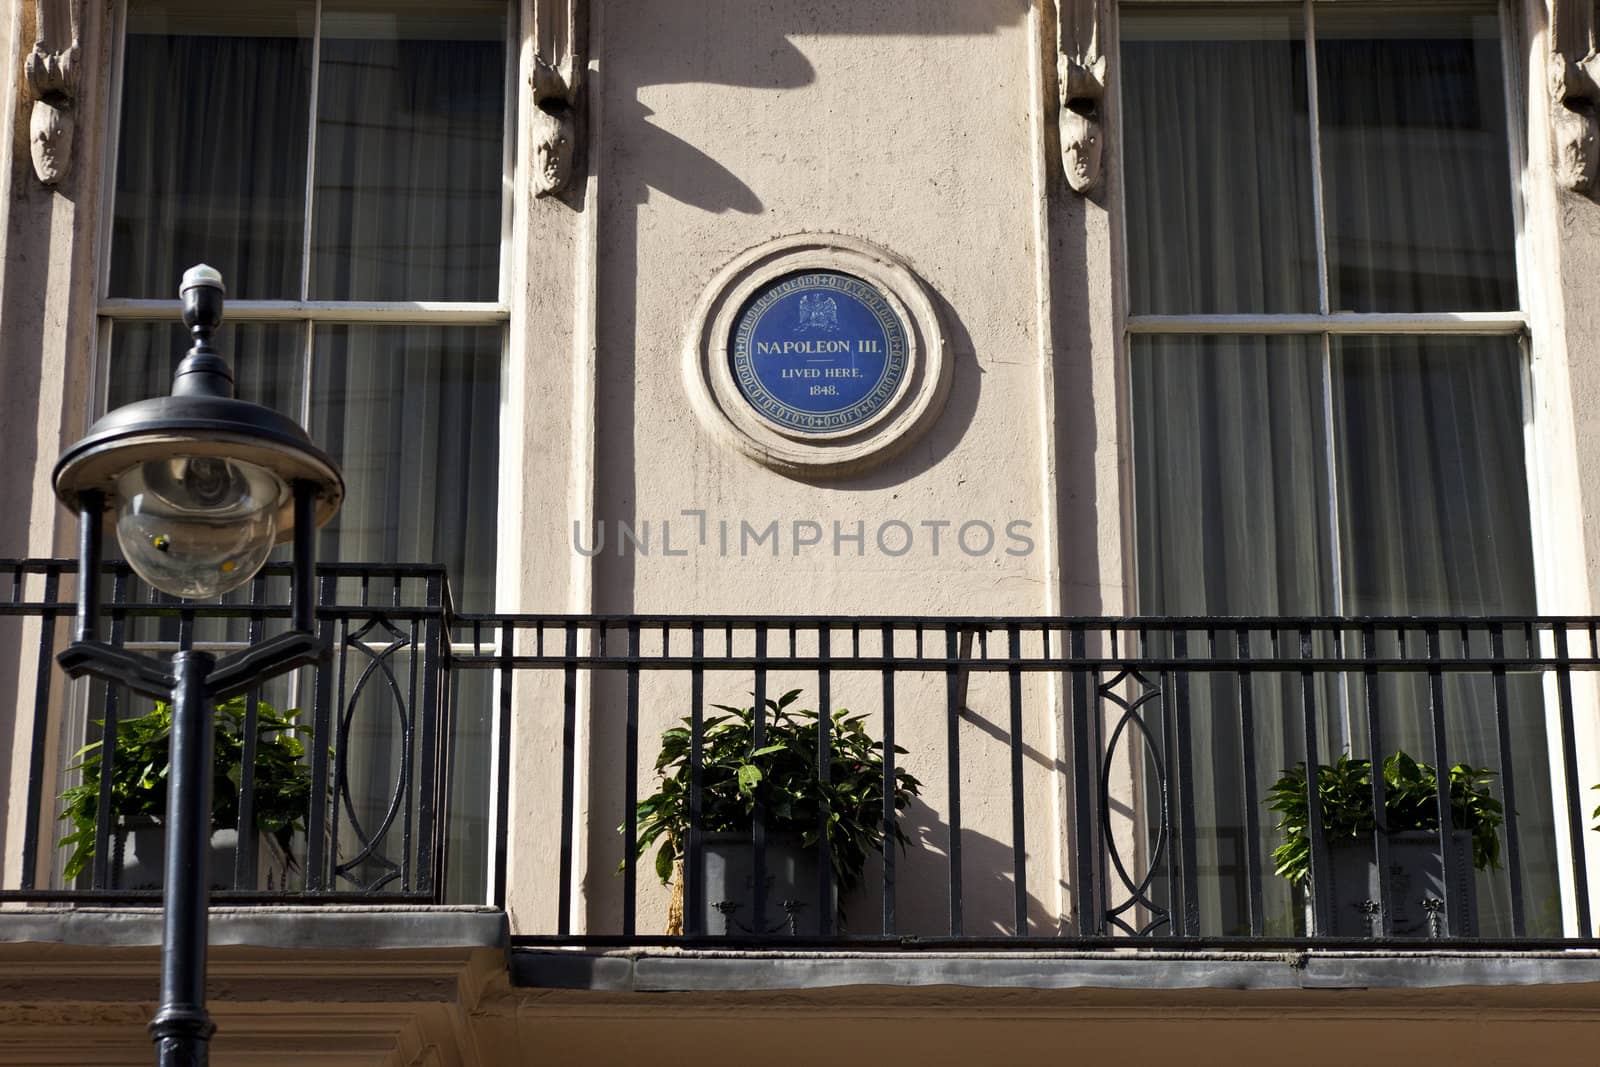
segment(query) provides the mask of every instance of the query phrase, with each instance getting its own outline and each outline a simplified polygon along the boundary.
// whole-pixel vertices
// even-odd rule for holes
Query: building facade
[[[185,344],[175,293],[185,267],[210,262],[229,286],[222,337],[241,395],[294,416],[343,465],[348,498],[319,541],[330,665],[272,683],[249,703],[296,710],[306,785],[280,854],[232,852],[211,928],[218,1062],[617,1063],[734,1041],[772,1061],[1042,1059],[1072,1050],[1227,1061],[1457,1046],[1512,1063],[1534,1044],[1580,1063],[1600,1026],[1599,863],[1587,861],[1600,759],[1594,603],[1600,587],[1600,423],[1588,414],[1600,382],[1600,15],[1590,0],[1229,2],[390,0],[11,0],[4,206],[0,555],[13,581],[0,636],[6,1030],[18,1063],[141,1061],[159,938],[149,887],[118,871],[120,829],[90,815],[82,870],[56,841],[105,724],[151,706],[61,675],[75,526],[50,487],[55,457],[104,411],[164,391]],[[772,794],[732,772],[756,846],[719,852],[709,793],[658,836],[663,766],[707,790],[718,716],[754,708],[746,753],[781,732],[793,707],[854,710],[875,750],[856,798],[874,825],[853,873]],[[1436,895],[1372,880],[1335,899],[1333,792],[1318,794],[1304,885],[1279,875],[1281,776],[1400,753],[1425,765]],[[115,567],[116,640],[150,651],[241,647],[280,623],[278,577],[244,588],[212,616],[157,601]],[[1367,776],[1347,835],[1387,871],[1394,811]],[[840,780],[812,718],[818,777]],[[656,761],[680,727],[687,756]]]

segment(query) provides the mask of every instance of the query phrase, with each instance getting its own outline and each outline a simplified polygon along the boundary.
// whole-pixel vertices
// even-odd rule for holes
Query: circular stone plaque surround
[[[796,476],[841,477],[864,470],[897,454],[937,418],[949,389],[950,367],[937,314],[926,290],[906,265],[882,249],[858,239],[834,234],[803,234],[781,238],[745,252],[716,275],[695,308],[686,344],[684,376],[693,411],[715,438],[774,469]],[[817,376],[787,382],[757,370],[756,341],[763,337],[805,338],[813,331],[818,342]],[[864,358],[840,359],[835,323],[854,345],[871,336],[882,350]],[[762,322],[775,313],[787,327],[777,333],[762,332]],[[809,351],[797,347],[788,365],[803,368]],[[817,321],[816,331],[793,328],[803,314]],[[851,371],[830,381],[825,375],[834,367]],[[810,394],[813,386],[838,392]],[[803,313],[799,300],[816,301]]]

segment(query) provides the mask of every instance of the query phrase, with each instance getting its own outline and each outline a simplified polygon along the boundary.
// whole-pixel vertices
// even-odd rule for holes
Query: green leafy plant
[[[713,706],[724,713],[704,719],[701,767],[701,829],[705,832],[750,832],[755,805],[763,804],[767,831],[797,833],[807,847],[819,841],[819,827],[825,825],[832,864],[841,893],[856,886],[869,852],[882,850],[883,744],[868,735],[864,716],[841,709],[831,713],[829,774],[825,781],[817,775],[818,713],[794,707],[801,691],[797,689],[765,703],[767,711],[762,747],[753,746],[754,707]],[[655,768],[661,779],[661,789],[637,804],[638,853],[641,857],[659,840],[654,867],[663,884],[669,883],[686,847],[689,825],[691,733],[687,725],[666,730]],[[895,810],[903,811],[920,791],[921,783],[898,766],[893,773]],[[894,835],[903,849],[908,840],[896,825]]]
[[[298,726],[299,709],[280,711],[264,701],[257,701],[254,812],[258,831],[274,836],[293,866],[290,846],[294,832],[304,829],[311,790],[310,769],[303,763],[304,743],[290,732]],[[169,703],[159,701],[149,714],[117,722],[110,797],[117,827],[139,817],[165,818],[172,714]],[[102,740],[80,748],[69,770],[82,770],[82,781],[59,795],[66,805],[61,816],[73,829],[58,842],[58,847],[72,848],[63,875],[70,882],[93,861],[100,796]],[[226,828],[238,826],[246,708],[244,696],[221,701],[215,712],[213,802],[213,825]]]
[[[1318,792],[1324,837],[1329,846],[1370,839],[1376,828],[1372,799],[1372,764],[1366,760],[1355,760],[1345,754],[1318,769]],[[1449,791],[1453,827],[1471,832],[1474,866],[1478,869],[1499,868],[1499,828],[1504,822],[1503,806],[1487,788],[1494,772],[1460,763],[1449,769]],[[1390,833],[1419,830],[1438,832],[1437,774],[1431,765],[1419,763],[1402,751],[1389,756],[1382,765],[1385,789],[1385,830]],[[1281,815],[1276,828],[1285,834],[1284,843],[1274,850],[1275,873],[1300,886],[1309,876],[1311,846],[1306,767],[1303,762],[1283,774],[1268,793],[1268,807]]]

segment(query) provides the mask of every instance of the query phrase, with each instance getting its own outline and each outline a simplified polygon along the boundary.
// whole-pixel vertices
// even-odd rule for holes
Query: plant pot
[[[165,824],[151,817],[129,820],[111,834],[112,861],[110,865],[111,888],[126,890],[158,890],[164,887],[165,849]],[[233,890],[238,841],[237,828],[220,828],[213,831],[210,841],[209,881],[211,890]],[[285,856],[275,840],[268,835],[254,835],[258,838],[257,884],[241,887],[247,889],[284,889]]]
[[[704,835],[703,844],[705,887],[702,929],[712,936],[728,935],[815,936],[820,933],[817,856],[815,847],[803,847],[799,834],[769,833],[766,838],[765,865],[767,891],[764,926],[756,929],[753,868],[753,846],[750,834],[723,833]]]
[[[1442,937],[1444,916],[1437,903],[1443,900],[1444,875],[1440,860],[1438,835],[1430,831],[1405,831],[1387,835],[1387,871],[1381,875],[1370,842],[1349,842],[1330,848],[1333,936],[1357,938],[1381,936],[1382,924],[1377,909],[1381,886],[1386,884],[1393,937]],[[1462,869],[1450,893],[1450,934],[1457,937],[1477,937],[1475,873],[1472,866],[1472,839],[1469,831],[1459,830],[1451,834],[1454,853],[1461,858]]]

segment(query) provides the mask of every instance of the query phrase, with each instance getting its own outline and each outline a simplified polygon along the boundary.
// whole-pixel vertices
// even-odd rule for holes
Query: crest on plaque
[[[836,301],[831,297],[820,295],[802,295],[799,304],[799,330],[804,331],[815,329],[830,333],[838,331],[838,310]]]

